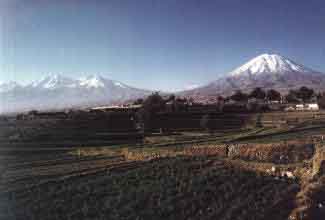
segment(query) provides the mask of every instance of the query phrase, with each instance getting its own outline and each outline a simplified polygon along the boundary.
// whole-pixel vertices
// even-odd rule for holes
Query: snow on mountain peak
[[[48,110],[81,107],[87,107],[111,104],[114,102],[122,102],[143,97],[150,94],[150,91],[134,88],[120,82],[111,80],[97,75],[93,75],[79,79],[75,79],[53,74],[44,77],[38,80],[23,86],[14,83],[4,83],[0,84],[0,100],[3,100],[3,103],[9,103],[6,105],[2,105],[0,109],[0,114],[6,112],[16,112],[34,110]]]
[[[99,75],[91,75],[77,79],[73,79],[69,78],[56,74],[51,74],[44,77],[39,80],[32,82],[29,86],[33,88],[39,88],[52,90],[60,88],[84,88],[88,89],[93,88],[105,88],[113,86],[115,86],[119,88],[127,88],[127,86],[120,82],[107,79]]]
[[[230,73],[231,76],[238,76],[244,74],[249,74],[254,75],[262,73],[275,73],[296,72],[311,72],[313,71],[288,59],[282,56],[275,54],[263,54],[261,55],[256,57],[251,60],[240,67],[231,72]]]
[[[51,89],[55,89],[63,87],[73,87],[74,85],[74,80],[70,79],[71,78],[64,77],[58,74],[51,74],[42,78],[42,79],[31,83],[31,86],[35,88]]]
[[[85,77],[80,79],[79,81],[79,85],[88,88],[101,88],[105,87],[105,79],[102,77],[98,75],[90,75],[92,76]]]

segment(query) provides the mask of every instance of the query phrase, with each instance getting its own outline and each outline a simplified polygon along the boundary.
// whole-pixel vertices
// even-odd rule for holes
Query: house
[[[311,104],[306,104],[306,106],[307,110],[314,111],[318,111],[319,109],[319,105],[317,103],[313,103]]]
[[[317,103],[311,103],[307,104],[298,104],[294,106],[289,106],[285,108],[285,111],[318,111],[319,109],[319,107]]]
[[[295,110],[300,111],[301,111],[305,110],[305,106],[302,104],[298,104],[295,106]]]

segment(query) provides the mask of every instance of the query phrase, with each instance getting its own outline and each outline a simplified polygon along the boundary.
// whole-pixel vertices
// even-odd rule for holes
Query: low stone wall
[[[229,146],[225,145],[220,144],[222,145],[218,145],[204,146],[195,146],[187,148],[184,149],[184,154],[190,156],[213,156],[224,157],[224,158],[228,156],[228,147]]]
[[[314,153],[314,145],[305,143],[275,143],[271,144],[251,144],[233,145],[229,146],[228,157],[235,159],[240,159],[252,161],[263,162],[270,162],[280,164],[295,163],[312,158]]]
[[[197,156],[214,156],[227,157],[233,159],[240,159],[250,161],[263,162],[267,162],[279,164],[284,164],[301,162],[304,160],[308,160],[312,158],[314,154],[315,150],[314,144],[307,143],[291,142],[284,143],[263,144],[226,144],[207,146],[200,146],[188,148],[184,150],[184,155]]]
[[[281,143],[263,144],[225,144],[203,145],[196,145],[185,147],[181,149],[155,148],[144,148],[124,149],[122,153],[127,160],[147,160],[164,157],[171,157],[179,155],[190,156],[197,156],[202,157],[211,156],[223,158],[236,159],[259,162],[281,164],[299,163],[305,160],[309,160],[313,158],[315,152],[315,148],[314,144],[297,142],[279,142]],[[324,157],[325,159],[325,152]]]

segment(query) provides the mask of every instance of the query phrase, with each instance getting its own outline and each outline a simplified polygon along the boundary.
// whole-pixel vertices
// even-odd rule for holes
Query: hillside
[[[302,65],[298,64],[291,60],[282,56],[275,54],[263,54],[258,56],[236,69],[224,75],[218,79],[204,86],[191,90],[181,92],[180,94],[186,96],[197,96],[222,95],[229,95],[238,89],[246,92],[252,90],[253,88],[260,87],[264,89],[276,89],[282,93],[286,93],[291,89],[297,89],[304,85],[317,91],[325,91],[325,74],[313,70]]]

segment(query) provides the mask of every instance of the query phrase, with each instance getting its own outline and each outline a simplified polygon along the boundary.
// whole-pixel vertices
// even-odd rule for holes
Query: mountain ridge
[[[121,82],[105,78],[99,75],[91,75],[77,79],[66,77],[59,74],[50,74],[38,80],[33,81],[25,85],[21,85],[17,83],[13,86],[9,86],[9,84],[3,83],[0,86],[0,98],[1,102],[6,104],[0,106],[0,113],[5,113],[20,112],[32,110],[47,110],[73,108],[88,107],[103,105],[107,105],[118,102],[123,102],[143,97],[151,94],[151,91],[137,88],[129,86]]]
[[[286,93],[291,89],[296,89],[302,86],[306,86],[312,88],[317,91],[325,91],[325,74],[306,67],[278,54],[262,54],[250,60],[239,67],[223,75],[217,79],[205,85],[195,89],[180,92],[179,94],[183,96],[199,96],[222,95],[231,95],[234,91],[239,90],[246,92],[248,92],[257,87],[260,87],[264,89],[276,89],[282,93]]]
[[[126,101],[142,98],[152,93],[150,90],[135,88],[118,81],[109,79],[97,74],[74,79],[58,74],[50,74],[38,80],[33,81],[25,85],[22,85],[16,82],[0,83],[0,101],[2,102],[0,108],[0,113],[9,112],[18,112],[32,110],[38,110],[59,109],[87,107],[102,105],[108,105],[114,103],[122,103]],[[216,96],[221,95],[225,96],[230,95],[237,90],[241,90],[245,92],[249,92],[255,88],[260,87],[264,89],[275,89],[282,93],[286,93],[291,89],[296,89],[302,86],[306,86],[315,90],[316,92],[325,91],[325,74],[308,68],[280,55],[274,54],[263,54],[252,59],[241,66],[205,85],[193,89],[177,92],[176,95],[189,97],[202,96]]]

